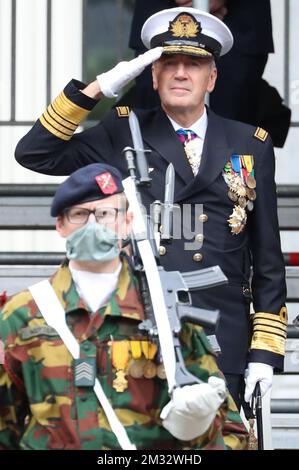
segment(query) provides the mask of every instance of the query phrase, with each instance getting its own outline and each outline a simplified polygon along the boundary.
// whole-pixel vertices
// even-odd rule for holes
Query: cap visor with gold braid
[[[145,23],[142,29],[141,38],[145,46],[149,49],[159,46],[164,46],[163,54],[183,54],[206,58],[217,58],[230,50],[233,44],[233,37],[227,26],[220,20],[211,14],[192,8],[187,8],[179,7],[160,11],[149,18]]]

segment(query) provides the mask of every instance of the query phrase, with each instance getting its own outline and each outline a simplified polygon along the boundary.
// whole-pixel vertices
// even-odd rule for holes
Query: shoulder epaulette
[[[254,137],[259,140],[263,142],[267,139],[268,135],[268,132],[262,128],[258,127],[257,127],[253,136]]]
[[[130,108],[127,106],[119,106],[115,108],[117,112],[119,118],[120,117],[128,117],[130,112]]]

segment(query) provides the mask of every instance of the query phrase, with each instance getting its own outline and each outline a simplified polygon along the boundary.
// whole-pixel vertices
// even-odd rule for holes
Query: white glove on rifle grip
[[[175,438],[186,441],[194,439],[205,433],[212,423],[220,406],[227,396],[225,381],[216,377],[210,377],[208,383],[195,384],[190,386],[186,386],[174,389],[172,398],[168,404],[163,408],[160,415],[163,427],[169,431]]]
[[[264,363],[260,363],[250,362],[245,372],[245,380],[246,386],[244,396],[245,401],[249,402],[251,398],[255,388],[257,382],[260,382],[261,398],[265,395],[269,388],[271,388],[273,380],[273,367],[270,365]]]
[[[96,77],[100,87],[101,91],[106,97],[111,98],[117,97],[120,90],[128,83],[142,72],[146,66],[159,59],[163,51],[163,47],[156,47],[156,48],[149,50],[130,61],[124,61],[117,64],[113,69],[101,74]]]

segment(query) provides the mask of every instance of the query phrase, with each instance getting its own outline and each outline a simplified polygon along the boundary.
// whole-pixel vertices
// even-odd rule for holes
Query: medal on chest
[[[128,366],[128,375],[136,379],[143,377],[149,379],[153,379],[157,374],[157,366],[154,361],[154,358],[156,354],[158,349],[157,344],[150,341],[144,340],[139,341],[130,341],[131,351],[131,359]]]
[[[246,226],[247,218],[247,211],[253,210],[254,206],[253,202],[256,198],[256,181],[254,175],[254,159],[252,155],[232,155],[230,159],[224,167],[222,175],[228,187],[228,197],[234,204],[234,209],[228,220],[228,223],[231,230],[231,233],[236,235],[242,232]]]
[[[129,360],[129,341],[126,340],[122,341],[113,341],[111,346],[112,350],[111,352],[112,358],[112,363],[116,371],[116,376],[112,383],[113,388],[118,392],[122,392],[126,390],[128,386],[128,382],[126,378],[126,370]]]
[[[189,140],[184,143],[184,150],[194,175],[196,175],[200,166],[201,158],[200,138],[195,138],[195,139]]]

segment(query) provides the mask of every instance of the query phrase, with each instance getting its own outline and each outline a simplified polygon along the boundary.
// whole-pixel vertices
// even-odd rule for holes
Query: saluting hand
[[[103,95],[109,98],[117,97],[121,89],[133,79],[139,75],[144,69],[148,65],[159,59],[163,51],[163,47],[156,47],[156,48],[149,50],[130,61],[124,61],[119,63],[112,69],[97,76],[97,80],[101,91]]]

